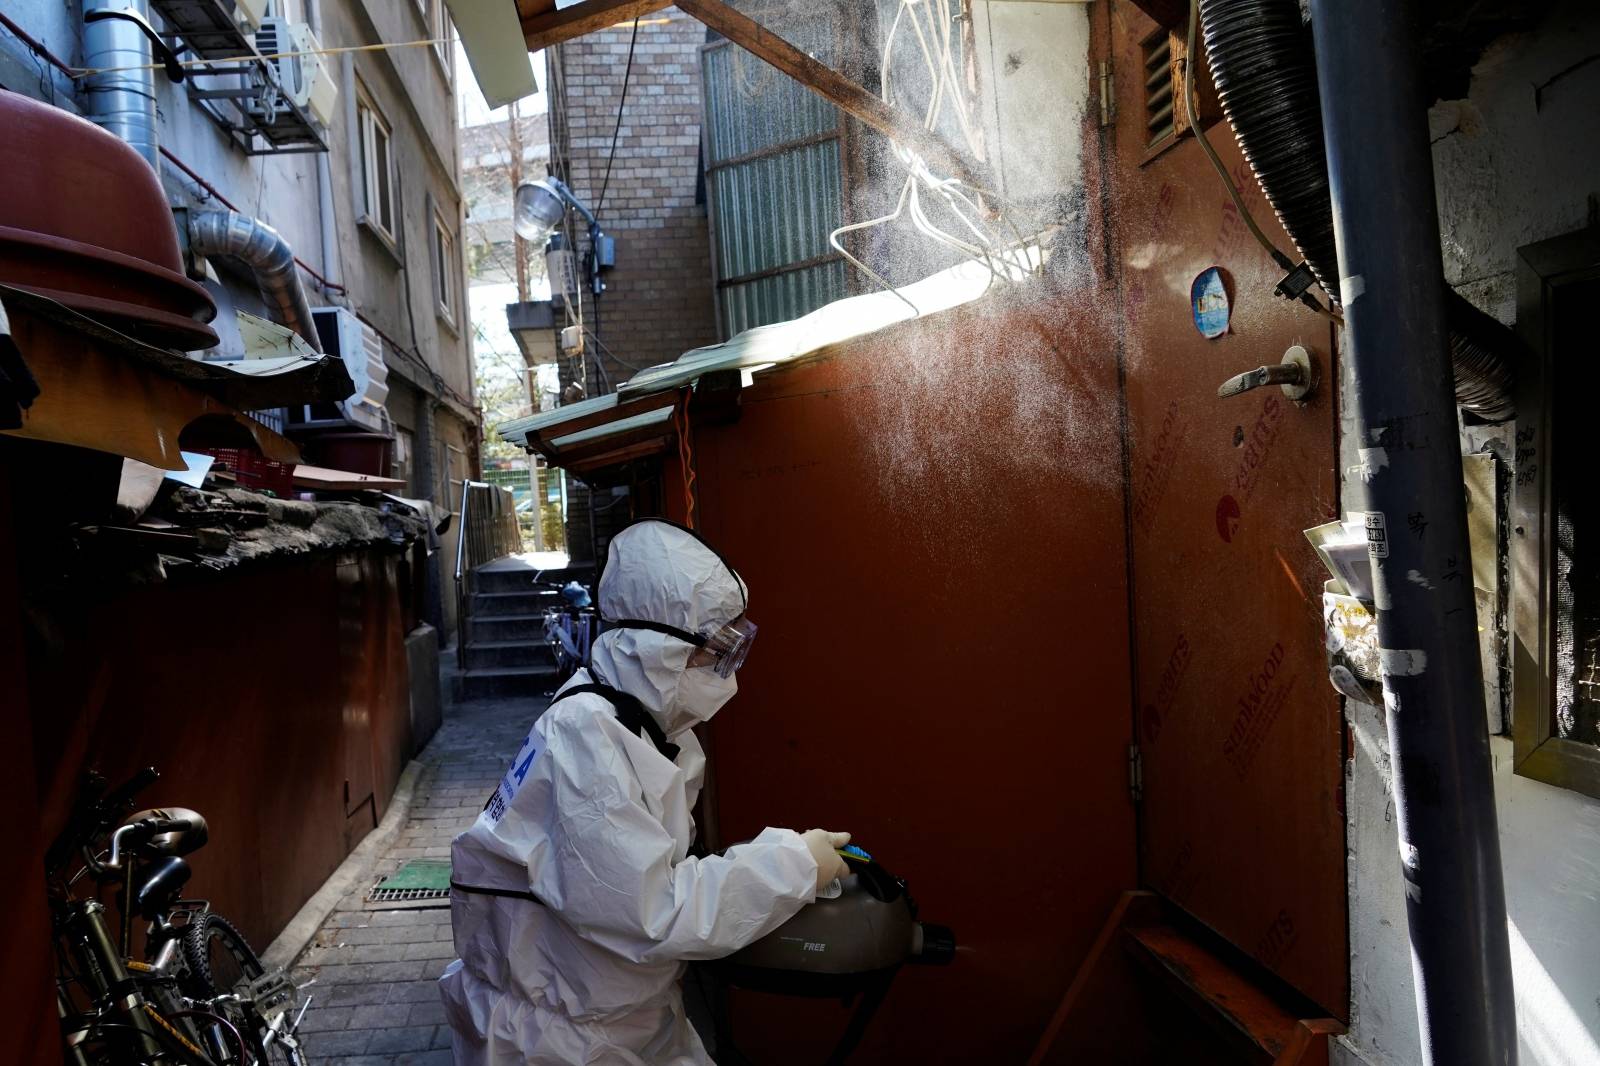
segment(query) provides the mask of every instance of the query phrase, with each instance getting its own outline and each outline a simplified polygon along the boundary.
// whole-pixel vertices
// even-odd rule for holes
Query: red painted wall
[[[257,950],[263,949],[381,816],[410,750],[408,685],[397,583],[398,554],[372,552],[264,565],[207,580],[168,583],[115,594],[102,601],[31,605],[28,694],[44,832],[52,836],[64,820],[83,770],[96,767],[115,783],[148,764],[164,775],[138,801],[145,806],[174,805],[195,808],[209,820],[210,844],[188,858],[195,872],[190,889],[236,923]]]
[[[862,1062],[1013,1062],[1025,1059],[1118,894],[1136,882],[1134,815],[1126,779],[1126,748],[1131,732],[1123,503],[1113,346],[1098,324],[1071,320],[1072,295],[1054,299],[1041,283],[1013,302],[998,298],[887,331],[820,361],[765,374],[745,393],[737,425],[697,428],[695,439],[702,530],[748,579],[761,638],[740,677],[741,694],[712,723],[721,842],[746,838],[768,824],[849,830],[890,869],[907,878],[927,920],[952,926],[962,946],[954,966],[904,969],[859,1057]],[[739,994],[731,1009],[740,1050],[761,1063],[814,1063],[824,1058],[848,1017],[839,1004]]]

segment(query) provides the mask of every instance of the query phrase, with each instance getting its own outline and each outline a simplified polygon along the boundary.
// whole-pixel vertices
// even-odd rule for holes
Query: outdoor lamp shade
[[[517,234],[532,243],[541,246],[559,226],[565,214],[566,203],[557,191],[545,180],[524,183],[516,189],[514,201],[514,223]]]

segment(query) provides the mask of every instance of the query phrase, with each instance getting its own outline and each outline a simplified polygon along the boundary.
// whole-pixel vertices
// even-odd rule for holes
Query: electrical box
[[[558,296],[568,305],[575,303],[578,297],[579,287],[576,258],[570,249],[560,248],[547,251],[545,258],[548,278],[553,299]]]

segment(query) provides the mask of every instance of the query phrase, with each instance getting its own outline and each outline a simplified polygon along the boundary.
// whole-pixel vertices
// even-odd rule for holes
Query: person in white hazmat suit
[[[457,955],[440,980],[458,1066],[526,1064],[709,1064],[710,1058],[685,1015],[679,981],[687,962],[728,955],[781,925],[846,870],[837,851],[849,834],[771,828],[720,855],[689,856],[695,829],[691,812],[702,784],[706,756],[690,728],[711,718],[736,692],[735,674],[756,631],[746,618],[747,588],[730,566],[695,534],[665,521],[647,520],[627,527],[612,540],[599,591],[599,610],[611,627],[595,641],[589,666],[574,675],[535,723],[475,825],[455,839],[452,850],[452,924]]]

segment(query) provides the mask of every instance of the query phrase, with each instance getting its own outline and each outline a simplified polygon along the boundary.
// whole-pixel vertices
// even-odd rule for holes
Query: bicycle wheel
[[[195,999],[206,1000],[225,994],[244,994],[254,982],[266,974],[265,966],[239,931],[219,915],[208,913],[196,918],[184,935],[181,947],[187,970],[187,993]],[[303,1053],[276,1040],[264,1044],[268,1030],[267,1023],[254,1003],[233,1006],[235,1022],[255,1061],[253,1066],[304,1066]],[[295,1006],[291,1002],[287,1009],[292,1012]]]

